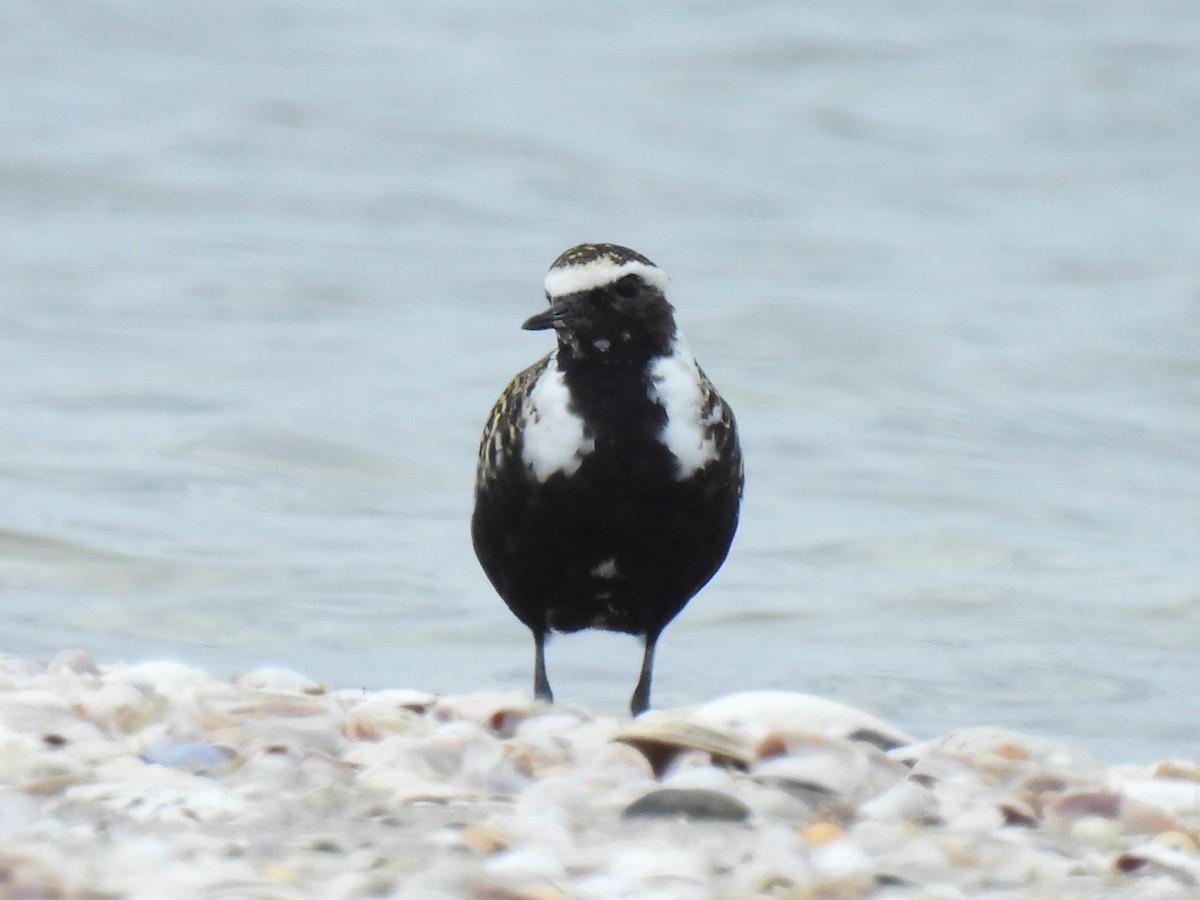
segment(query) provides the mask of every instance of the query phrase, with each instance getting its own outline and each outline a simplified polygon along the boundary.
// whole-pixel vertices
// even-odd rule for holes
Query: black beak
[[[565,310],[563,306],[556,304],[526,320],[521,326],[523,330],[544,330],[554,328],[563,321]]]

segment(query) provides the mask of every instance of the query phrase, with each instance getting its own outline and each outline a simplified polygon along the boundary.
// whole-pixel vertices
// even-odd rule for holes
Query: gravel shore
[[[920,741],[864,713],[808,695],[772,691],[730,695],[702,705],[621,720],[490,691],[445,698],[415,690],[357,691],[319,685],[292,671],[266,667],[226,680],[175,662],[99,665],[84,651],[65,651],[46,661],[0,657],[0,897],[270,898],[443,897],[496,898],[992,898],[1180,898],[1200,896],[1200,764],[1187,760],[1108,768],[1061,744],[997,729],[969,729]]]

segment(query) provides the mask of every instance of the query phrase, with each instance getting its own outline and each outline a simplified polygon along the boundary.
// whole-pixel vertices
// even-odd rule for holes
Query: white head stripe
[[[585,263],[553,268],[547,273],[545,280],[545,291],[550,299],[589,290],[613,283],[628,274],[637,274],[647,283],[666,295],[669,282],[665,273],[659,268],[634,260],[617,263],[608,258],[600,258]]]

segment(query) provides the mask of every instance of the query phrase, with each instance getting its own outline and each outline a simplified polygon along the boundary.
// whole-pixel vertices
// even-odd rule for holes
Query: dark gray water
[[[541,303],[541,275],[561,249],[584,240],[614,240],[642,250],[672,274],[679,315],[700,361],[738,411],[749,472],[743,526],[724,570],[669,630],[660,648],[656,703],[673,706],[748,687],[782,687],[824,694],[873,711],[919,734],[987,722],[1063,737],[1114,761],[1200,753],[1196,655],[1200,610],[1200,20],[1190,2],[687,4],[333,4],[266,0],[176,8],[139,0],[67,4],[14,1],[0,12],[0,650],[26,656],[82,645],[106,661],[172,656],[223,671],[275,662],[345,685],[528,689],[532,646],[477,570],[466,531],[478,429],[505,379],[548,349],[548,337],[517,328]],[[628,637],[580,634],[551,646],[551,677],[561,700],[623,710],[641,651]]]

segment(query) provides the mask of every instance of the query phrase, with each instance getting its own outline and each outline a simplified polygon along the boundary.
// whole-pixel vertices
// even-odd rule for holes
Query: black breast
[[[676,459],[659,439],[665,423],[665,410],[651,400],[644,368],[623,367],[601,372],[576,367],[565,375],[575,411],[583,417],[594,446],[571,475],[559,471],[540,483],[521,459],[520,427],[489,478],[478,480],[472,530],[476,551],[489,578],[515,615],[535,632],[553,630],[571,631],[591,627],[656,636],[713,574],[724,560],[736,527],[741,485],[741,458],[730,412],[714,426],[721,453],[715,461],[680,480]]]

